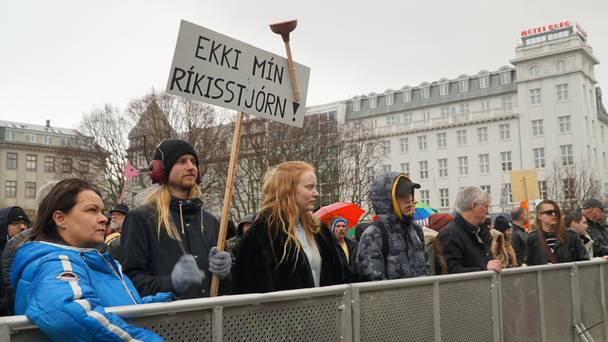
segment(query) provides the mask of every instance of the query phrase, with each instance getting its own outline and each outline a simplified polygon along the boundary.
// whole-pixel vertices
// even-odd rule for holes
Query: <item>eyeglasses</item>
[[[544,214],[552,216],[557,216],[558,214],[559,213],[555,210],[546,210],[548,211],[544,211],[540,213],[541,215]]]

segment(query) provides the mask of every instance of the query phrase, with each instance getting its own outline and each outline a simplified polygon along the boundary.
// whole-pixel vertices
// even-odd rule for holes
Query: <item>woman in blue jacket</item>
[[[105,307],[167,301],[171,300],[171,293],[163,293],[141,298],[131,282],[122,272],[119,264],[107,253],[102,255],[96,248],[103,244],[106,218],[103,214],[103,203],[99,192],[87,182],[76,178],[59,181],[40,205],[30,241],[19,249],[14,259],[10,279],[11,283],[16,290],[15,314],[24,314],[52,340],[71,341],[123,341],[127,340],[162,341],[159,336],[148,330],[130,325],[117,316],[105,311]]]

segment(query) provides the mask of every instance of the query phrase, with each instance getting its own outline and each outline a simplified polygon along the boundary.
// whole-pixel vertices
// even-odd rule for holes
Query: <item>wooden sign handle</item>
[[[232,142],[226,185],[222,211],[221,215],[220,228],[218,235],[217,247],[220,251],[224,250],[229,214],[232,198],[234,181],[240,143],[242,124],[244,113],[239,112],[235,123],[234,134]],[[213,273],[210,292],[210,297],[214,297],[217,296],[219,287],[219,277]]]
[[[288,59],[288,67],[291,81],[294,100],[295,102],[299,102],[300,100],[300,94],[298,82],[295,67],[293,60],[289,41],[285,41],[287,42],[284,42]]]

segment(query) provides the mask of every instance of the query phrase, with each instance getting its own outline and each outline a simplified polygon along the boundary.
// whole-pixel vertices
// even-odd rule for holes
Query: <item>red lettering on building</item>
[[[546,32],[548,32],[567,27],[571,26],[573,24],[569,21],[561,21],[561,22],[544,26],[531,28],[527,29],[528,30],[521,31],[521,37],[525,37],[530,35],[534,35]]]

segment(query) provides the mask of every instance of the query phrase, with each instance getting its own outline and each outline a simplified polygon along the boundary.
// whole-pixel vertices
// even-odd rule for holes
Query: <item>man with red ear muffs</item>
[[[209,296],[211,279],[209,272],[217,274],[222,279],[219,293],[226,293],[230,287],[229,280],[232,263],[230,254],[224,251],[218,251],[216,247],[219,229],[219,223],[216,217],[203,209],[202,194],[199,186],[201,179],[198,156],[193,146],[186,141],[175,139],[165,139],[157,146],[150,167],[150,177],[153,183],[159,183],[159,187],[148,195],[142,206],[130,211],[123,224],[123,232],[121,238],[121,262],[124,271],[132,280],[138,290],[142,294],[171,291],[178,299],[189,299]]]

